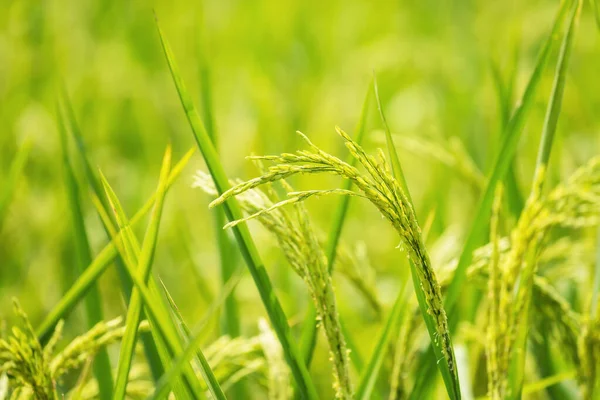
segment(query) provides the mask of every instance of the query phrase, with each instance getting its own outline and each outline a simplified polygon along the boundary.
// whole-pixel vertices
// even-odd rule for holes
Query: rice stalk
[[[155,241],[160,212],[155,206],[144,240],[146,244],[141,247],[137,239],[130,228],[130,223],[122,207],[118,198],[106,180],[102,176],[106,191],[117,220],[123,234],[116,245],[126,268],[129,278],[134,282],[136,296],[139,296],[135,303],[130,303],[128,314],[138,310],[136,314],[141,312],[140,306],[143,305],[149,317],[151,329],[159,354],[164,365],[169,367],[171,358],[182,352],[182,343],[174,323],[170,317],[168,310],[159,296],[159,291],[152,277],[153,276],[143,277],[136,268],[142,260],[148,260],[148,240]],[[183,386],[178,380],[174,387],[174,392],[177,397],[191,396],[200,391],[200,383],[188,364],[183,370]],[[164,158],[159,183],[159,190],[164,190],[164,172],[168,167],[168,150]],[[104,218],[104,222],[115,239],[117,234],[108,218]],[[96,202],[100,216],[108,214],[102,209],[102,205]],[[129,352],[122,352],[121,357],[125,358],[122,364],[125,365],[126,359],[131,357]],[[127,382],[126,378],[121,378],[126,386]],[[133,330],[130,328],[129,336]],[[121,370],[125,371],[123,365]],[[144,257],[144,247],[146,253]]]
[[[83,168],[88,186],[97,200],[101,203],[104,210],[110,210],[110,205],[103,189],[103,185],[98,177],[88,154],[84,137],[79,125],[69,97],[66,89],[63,84],[61,87],[61,99],[64,107],[65,115],[65,122],[68,122],[69,131],[75,142],[77,151]],[[144,345],[145,354],[151,369],[153,377],[156,380],[165,372],[156,346],[150,333],[142,333],[141,338]],[[130,299],[133,285],[126,272],[124,262],[120,257],[116,257],[115,264],[121,283],[121,290],[127,302]],[[108,240],[112,237],[109,227],[102,217],[103,227]],[[106,221],[110,221],[112,226],[117,225],[115,218],[111,213]],[[109,386],[106,382],[100,390],[105,391],[108,385],[112,390],[112,382]],[[86,265],[90,264],[91,260],[89,260]]]
[[[544,123],[531,192],[512,236],[512,245],[505,268],[501,293],[501,315],[507,323],[505,338],[505,347],[499,359],[505,363],[501,368],[506,368],[508,375],[508,385],[506,394],[512,398],[518,398],[522,390],[528,327],[527,321],[532,288],[540,245],[543,237],[539,232],[531,231],[529,224],[543,208],[539,201],[545,180],[549,160],[561,109],[567,71],[574,35],[581,11],[582,1],[578,0],[573,2],[568,26],[563,38],[554,77],[554,81]],[[517,286],[517,276],[519,281]]]
[[[274,191],[263,192],[252,187],[246,191],[239,193],[238,200],[241,206],[250,216],[240,220],[230,222],[225,227],[231,227],[250,218],[257,218],[259,222],[275,236],[288,262],[294,271],[306,282],[320,321],[323,326],[328,342],[331,356],[334,366],[334,387],[338,398],[348,399],[352,397],[352,385],[350,379],[348,356],[348,352],[341,328],[339,320],[333,287],[327,266],[327,260],[316,234],[310,224],[306,210],[301,203],[292,198],[295,208],[295,216],[280,207],[281,202],[273,204],[275,195]],[[208,193],[216,195],[216,189],[209,175],[200,171],[196,176],[194,186],[200,187]],[[290,186],[283,181],[288,192],[293,193]]]
[[[90,362],[105,347],[122,339],[125,329],[122,325],[122,319],[118,318],[108,321],[102,321],[98,323],[85,333],[75,338],[61,352],[56,352],[57,345],[62,336],[63,320],[59,322],[47,343],[43,348],[38,340],[26,314],[21,308],[16,300],[13,301],[15,314],[20,318],[23,328],[13,327],[10,337],[0,340],[0,376],[8,376],[12,393],[11,398],[33,398],[42,400],[63,398],[57,390],[57,385],[66,374]],[[149,325],[143,320],[139,328],[141,332],[147,331]]]
[[[491,259],[489,265],[488,290],[489,312],[489,322],[487,332],[487,365],[489,394],[492,399],[499,398],[500,394],[498,391],[500,379],[499,371],[500,341],[501,336],[498,328],[500,324],[500,317],[499,313],[500,309],[499,298],[501,287],[499,268],[499,223],[503,192],[503,188],[500,183],[496,189],[495,199],[492,209],[492,215],[490,231],[490,241],[492,245]]]
[[[92,285],[111,264],[118,254],[118,251],[115,243],[121,240],[122,232],[115,232],[115,237],[98,253],[96,257],[58,302],[47,315],[39,326],[36,331],[38,337],[41,343],[45,343],[48,339],[51,333],[53,328],[60,319],[64,318],[83,297]],[[172,169],[167,183],[167,187],[171,186],[180,174],[187,163],[193,154],[193,149],[186,153],[178,163]],[[136,224],[151,210],[156,198],[155,192],[142,207],[138,211],[130,221],[131,226]]]
[[[77,257],[77,266],[80,274],[84,272],[86,267],[92,262],[92,255],[83,214],[79,185],[76,179],[68,147],[65,123],[62,110],[58,106],[59,132],[62,153],[67,194],[73,227],[73,240]],[[112,396],[113,377],[112,376],[110,360],[107,352],[103,348],[94,360],[93,367],[94,374],[99,383],[99,398],[103,400],[109,400]],[[94,284],[90,289],[85,301],[86,316],[89,329],[104,319],[101,296],[98,287]]]
[[[417,267],[418,278],[425,294],[425,299],[430,315],[435,319],[437,336],[441,343],[442,352],[452,372],[455,367],[454,358],[452,354],[446,316],[442,306],[440,288],[431,266],[429,258],[422,241],[420,229],[416,221],[413,209],[400,184],[391,174],[381,151],[378,160],[370,156],[343,131],[337,127],[338,134],[345,140],[347,148],[366,170],[368,175],[361,174],[358,169],[323,151],[310,142],[306,136],[300,133],[310,147],[310,151],[298,151],[294,153],[285,153],[279,156],[250,157],[254,159],[269,161],[273,163],[262,176],[241,183],[225,192],[209,205],[213,207],[222,203],[229,198],[240,194],[261,185],[278,181],[299,173],[310,174],[326,172],[338,175],[352,181],[361,192],[334,190],[315,190],[289,193],[289,198],[245,218],[244,221],[261,216],[285,205],[299,202],[314,196],[333,194],[341,194],[365,197],[377,207],[382,214],[393,226],[406,246],[408,255]]]
[[[338,249],[341,235],[349,207],[351,197],[347,196],[343,196],[339,201],[334,213],[333,222],[328,235],[327,240],[324,245],[325,252],[327,259],[329,273],[331,274],[336,263],[339,253]],[[317,316],[316,311],[313,305],[309,303],[309,308],[307,319],[309,322],[304,325],[301,337],[301,348],[307,365],[310,366],[317,339]],[[369,87],[363,101],[361,112],[355,131],[355,139],[358,144],[361,144],[366,134],[366,126],[372,95]],[[341,189],[348,190],[352,189],[352,181],[345,181]],[[355,165],[357,160],[350,156],[349,164]],[[351,346],[349,346],[352,351],[351,355],[358,355],[358,352]],[[352,339],[346,335],[349,345]],[[372,300],[373,297],[366,296]]]
[[[241,225],[234,227],[233,231],[240,250],[253,279],[269,317],[271,323],[282,345],[285,356],[296,382],[296,388],[302,396],[309,400],[318,398],[314,385],[304,362],[292,337],[286,316],[274,291],[270,280],[253,241],[247,227]],[[157,22],[158,31],[166,59],[183,108],[197,144],[200,149],[218,190],[220,194],[228,188],[228,179],[208,133],[194,106],[192,99],[185,85],[171,49]],[[231,221],[242,218],[242,214],[234,198],[225,204],[224,209],[227,218]]]

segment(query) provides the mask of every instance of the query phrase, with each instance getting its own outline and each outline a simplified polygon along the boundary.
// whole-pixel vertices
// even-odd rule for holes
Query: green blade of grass
[[[258,290],[272,325],[282,346],[284,354],[294,377],[298,391],[304,398],[311,399],[318,398],[316,390],[292,336],[285,314],[274,291],[270,280],[246,225],[240,224],[233,228],[238,245]],[[194,106],[190,96],[185,87],[171,50],[157,22],[159,34],[172,77],[191,128],[198,146],[202,153],[219,193],[229,188],[229,181],[209,136]],[[224,205],[226,215],[231,222],[243,217],[237,201],[230,198]]]
[[[550,157],[562,105],[567,70],[572,49],[574,36],[578,23],[582,5],[582,0],[576,0],[573,5],[568,27],[563,38],[558,58],[550,100],[547,109],[535,167],[534,178],[543,173],[541,182],[534,182],[539,187],[533,187],[531,192],[541,190],[546,179],[546,172]],[[515,320],[521,321],[515,345],[515,349],[521,349],[515,353],[509,369],[509,395],[514,399],[521,399],[525,367],[527,338],[529,327],[527,321],[528,309],[526,305],[525,315],[516,315]],[[533,284],[533,274],[518,288],[527,295],[527,306],[530,302],[531,294],[531,288]],[[534,263],[535,259],[530,261]]]
[[[169,387],[181,372],[183,367],[196,355],[199,356],[201,353],[199,349],[202,341],[202,331],[205,326],[217,309],[224,305],[225,301],[231,294],[241,279],[243,271],[241,268],[237,268],[233,273],[231,277],[222,288],[221,292],[205,313],[203,317],[194,329],[194,332],[188,332],[190,339],[186,348],[163,377],[156,387],[153,395],[148,398],[155,399],[163,399],[167,395]]]
[[[59,125],[59,134],[62,153],[66,188],[69,208],[73,225],[73,236],[77,260],[77,265],[79,274],[83,273],[88,265],[92,263],[92,256],[84,220],[78,184],[72,166],[68,149],[66,128],[60,106],[56,109]],[[113,380],[111,366],[107,350],[103,347],[95,355],[92,369],[98,383],[99,399],[107,400],[112,397]],[[85,305],[88,329],[92,329],[96,324],[104,320],[101,297],[97,284],[92,284],[85,299]]]
[[[135,264],[125,263],[126,270],[133,282],[136,293],[139,293],[140,298],[150,319],[150,327],[152,332],[161,340],[157,341],[159,348],[164,345],[168,354],[172,357],[176,357],[182,353],[182,343],[173,323],[158,297],[158,291],[148,287],[136,270]],[[190,366],[186,364],[184,372],[184,377],[186,380],[188,394],[180,394],[175,390],[176,398],[195,398],[202,395],[203,390],[198,381]],[[123,254],[126,253],[122,245],[118,248]]]
[[[567,1],[563,1],[557,15],[551,31],[542,49],[533,72],[518,106],[514,112],[503,136],[503,142],[496,156],[493,168],[484,191],[481,197],[470,229],[464,244],[453,279],[448,289],[445,300],[445,307],[449,312],[453,308],[463,287],[466,276],[466,269],[471,261],[473,251],[484,236],[491,209],[495,188],[498,181],[504,177],[514,156],[526,119],[533,104],[543,73],[545,69],[558,32],[568,8],[566,5]],[[451,317],[457,314],[451,313]]]
[[[237,262],[235,245],[230,237],[229,232],[223,229],[226,222],[226,217],[222,209],[214,209],[215,229],[220,260],[221,282],[223,284],[228,281],[236,267]],[[210,82],[210,71],[207,58],[201,49],[198,65],[198,71],[201,87],[201,107],[203,119],[208,134],[212,141],[214,147],[217,152],[219,151],[219,140],[218,133],[215,126],[212,105],[212,94]],[[223,309],[223,317],[221,323],[222,333],[234,338],[240,335],[240,318],[235,294],[233,294],[226,299]],[[242,396],[242,392],[237,395]]]
[[[163,332],[169,327],[165,323],[165,318],[159,320],[156,316],[162,311],[165,316],[164,308],[160,311],[156,311],[158,306],[162,305],[161,299],[157,295],[158,291],[151,275],[149,281],[150,292],[144,284],[140,284],[141,280],[135,272],[139,255],[141,251],[139,243],[135,236],[127,236],[131,241],[130,246],[134,253],[136,259],[129,263],[126,253],[125,247],[122,240],[116,240],[119,234],[114,227],[107,212],[103,207],[99,199],[94,195],[92,199],[100,217],[107,228],[112,238],[115,238],[118,251],[124,261],[124,265],[128,280],[137,286],[143,301],[146,308],[152,308],[150,318],[150,338],[155,346],[158,359],[162,365],[169,366],[172,357],[181,346],[176,343],[177,335],[169,336]],[[174,388],[174,393],[177,398],[188,398],[193,397],[193,393],[189,387],[184,387],[182,382],[178,381]],[[122,225],[128,225],[127,218],[117,202],[119,213],[122,219]],[[127,240],[123,234],[123,239]],[[143,311],[148,313],[147,309]],[[150,301],[151,298],[155,299]]]
[[[505,175],[515,154],[522,131],[530,111],[534,103],[535,97],[550,56],[557,40],[558,33],[568,10],[568,0],[561,3],[553,24],[551,31],[543,45],[535,65],[533,73],[502,137],[502,144],[495,158],[494,165],[484,190],[477,205],[473,220],[462,249],[455,273],[447,292],[444,305],[449,315],[450,329],[453,333],[458,325],[458,314],[454,308],[465,283],[467,267],[471,264],[472,254],[484,236],[491,210],[496,185]],[[430,357],[431,352],[424,352],[418,364],[427,366],[429,371],[423,370],[423,379],[418,379],[413,389],[416,398],[430,382],[434,368],[423,359]]]
[[[167,299],[170,309],[172,313],[176,318],[179,324],[181,335],[185,341],[189,341],[190,331],[177,306],[173,298],[167,288],[164,282],[159,277],[160,284],[166,299]]]
[[[582,6],[582,0],[575,0],[575,5],[572,11],[567,30],[562,41],[557,63],[549,105],[546,113],[542,135],[536,163],[536,169],[546,168],[548,163],[556,132],[558,119],[561,111],[566,79],[566,75],[573,44],[573,38],[577,27]]]
[[[132,238],[133,234],[128,223],[122,226],[125,220],[123,212],[114,193],[105,179],[101,176],[108,197],[121,229],[124,233],[123,242],[127,259],[131,265],[137,260],[137,268],[135,272],[140,274],[144,283],[149,278],[155,251],[158,233],[162,212],[171,162],[171,150],[169,146],[164,157],[160,175],[156,201],[154,205],[150,221],[144,239],[141,252],[139,258],[136,257],[132,248]],[[128,379],[142,311],[142,301],[138,291],[134,290],[131,297],[126,318],[126,329],[121,344],[117,375],[115,384],[114,395],[117,400],[125,396]]]
[[[163,284],[163,288],[170,305],[172,313],[176,316],[188,341],[188,345],[180,356],[175,362],[156,387],[153,395],[148,398],[157,399],[165,398],[169,388],[173,381],[181,372],[181,368],[191,360],[195,354],[198,362],[201,367],[201,373],[213,395],[218,398],[211,388],[211,384],[216,388],[220,389],[218,382],[207,361],[205,356],[199,348],[203,329],[212,316],[220,307],[224,307],[227,299],[233,292],[242,277],[243,269],[239,268],[234,270],[230,278],[223,286],[223,290],[211,305],[195,329],[195,334],[192,333],[180,314],[179,310],[167,289]]]
[[[0,195],[0,229],[2,228],[3,222],[8,209],[9,204],[12,198],[18,182],[27,160],[32,144],[31,140],[28,138],[23,142],[11,164],[7,177],[3,180]]]
[[[119,232],[118,236],[114,239],[102,249],[81,275],[63,296],[58,303],[48,314],[36,330],[36,334],[41,344],[46,343],[52,333],[54,327],[58,321],[66,316],[72,309],[85,295],[91,286],[114,260],[117,257],[118,253],[115,243],[121,239],[122,232]],[[169,178],[168,185],[170,187],[180,174],[187,163],[193,154],[193,149],[188,151],[171,171]],[[150,198],[131,220],[130,225],[132,226],[138,223],[148,212],[152,207],[156,198],[156,194],[153,194]]]
[[[350,196],[342,196],[334,212],[333,221],[326,244],[325,251],[327,257],[329,273],[332,273],[337,252],[337,248],[349,206],[351,198]],[[301,336],[301,349],[306,366],[310,366],[317,339],[317,328],[316,311],[311,301],[309,302],[307,315]],[[361,144],[365,135],[367,118],[371,99],[370,84],[363,103],[359,120],[356,128],[355,139],[356,143]],[[350,190],[352,186],[351,180],[346,180],[343,185],[343,190]],[[357,160],[353,157],[349,157],[348,162],[355,167]],[[358,353],[350,345],[351,341],[347,341],[351,354]],[[355,367],[360,370],[359,366],[355,363]],[[352,361],[355,362],[355,357],[351,357]]]
[[[376,344],[372,354],[364,371],[362,371],[360,381],[355,398],[358,400],[367,400],[372,398],[372,394],[376,381],[390,342],[392,335],[397,329],[398,324],[403,314],[405,304],[407,288],[409,286],[405,284],[399,293],[383,328],[375,342]]]
[[[202,351],[197,347],[195,351],[196,358],[200,367],[200,372],[207,385],[210,392],[215,399],[221,400],[225,400],[226,397],[215,375]],[[190,332],[173,299],[170,295],[167,289],[161,281],[162,286],[168,300],[170,307],[172,313],[179,322],[185,337],[189,339]],[[235,285],[232,285],[225,299],[230,296]],[[168,378],[169,375],[165,375],[161,380],[157,386]],[[168,391],[166,391],[160,396],[166,397]],[[185,357],[185,350],[181,354],[180,358]],[[239,278],[242,274],[239,274],[235,283],[239,282]],[[172,380],[176,379],[177,376],[173,376]],[[188,359],[185,363],[186,364],[190,363]],[[192,344],[188,344],[188,348],[192,346]],[[175,368],[171,367],[170,372]],[[176,366],[179,364],[173,364]]]
[[[512,91],[513,91],[516,66],[516,62],[513,71],[510,75],[511,79],[506,85],[503,80],[498,67],[496,64],[492,64],[492,74],[496,89],[498,100],[500,119],[500,130],[501,134],[506,133],[506,128],[510,121],[510,113],[512,102]],[[518,217],[523,209],[524,202],[523,197],[520,191],[515,171],[515,163],[512,159],[504,180],[506,197],[511,212],[513,216]]]
[[[71,102],[64,85],[61,85],[61,93],[64,106],[70,126],[70,131],[75,142],[78,153],[85,172],[86,179],[88,184],[95,196],[102,205],[102,209],[107,210],[110,208],[109,204],[99,179],[96,174],[88,157],[83,136],[75,115]],[[156,345],[153,340],[152,335],[148,332],[141,332],[140,337],[144,347],[144,351],[149,363],[151,373],[155,382],[163,375],[164,369],[161,362]],[[128,276],[121,257],[116,257],[115,262],[121,285],[121,290],[126,302],[130,300],[132,288],[132,283]],[[117,225],[114,215],[107,213],[107,223],[102,217],[103,226],[108,239],[112,237],[109,226],[109,221],[111,226]]]
[[[436,364],[443,378],[447,393],[451,399],[461,399],[460,385],[456,366],[452,367],[444,355],[441,346],[441,340],[437,340],[437,333],[436,324],[431,314],[429,314],[424,292],[417,273],[416,267],[409,257],[409,262],[413,284],[422,316],[425,322],[430,339],[433,344],[433,350],[437,360]],[[414,211],[415,209],[411,197],[391,133],[385,117],[379,96],[377,83],[374,77],[373,84],[376,101],[384,129],[394,177],[399,181]],[[450,342],[450,351],[454,353],[452,345]]]

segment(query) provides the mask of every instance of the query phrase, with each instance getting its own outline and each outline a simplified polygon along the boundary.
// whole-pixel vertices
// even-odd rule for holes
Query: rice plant
[[[89,1],[84,3],[23,1],[4,4],[0,16],[0,121],[5,132],[0,139],[0,400],[57,399],[378,399],[401,400],[596,399],[600,397],[600,194],[598,42],[599,1],[571,0],[528,2],[320,2],[158,2],[154,4]]]

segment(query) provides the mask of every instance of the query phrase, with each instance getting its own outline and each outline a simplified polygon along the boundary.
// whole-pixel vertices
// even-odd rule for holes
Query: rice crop
[[[224,1],[129,3],[93,0],[82,2],[22,0],[1,5],[0,22],[0,152],[0,399],[273,399],[413,400],[600,399],[600,152],[600,51],[599,1],[547,0],[532,2],[328,2]]]

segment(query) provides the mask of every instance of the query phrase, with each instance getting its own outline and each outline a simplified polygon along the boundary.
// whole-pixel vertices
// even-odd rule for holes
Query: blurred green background
[[[161,158],[167,144],[172,143],[177,158],[195,144],[168,71],[155,26],[154,12],[171,44],[187,84],[199,107],[201,85],[209,85],[223,163],[231,177],[251,178],[258,173],[245,155],[291,152],[305,145],[294,131],[304,131],[319,147],[345,158],[346,152],[334,129],[335,124],[352,133],[374,70],[392,132],[425,140],[447,147],[460,143],[479,171],[486,173],[496,150],[505,111],[498,97],[498,81],[503,91],[512,85],[511,109],[529,76],[541,43],[549,32],[559,1],[326,1],[134,1],[0,0],[0,184],[18,149],[27,138],[32,142],[31,153],[0,229],[0,319],[14,321],[9,301],[16,296],[35,324],[60,300],[68,282],[76,277],[75,258],[56,119],[56,104],[62,80],[70,97],[92,161],[104,172],[131,216],[155,190]],[[191,187],[194,170],[206,168],[197,153],[168,195],[153,271],[162,278],[191,325],[201,317],[220,287],[218,254],[208,196]],[[600,35],[586,1],[572,57],[551,171],[554,183],[600,151]],[[420,220],[436,211],[429,242],[434,261],[443,261],[458,253],[480,191],[465,175],[412,147],[398,146]],[[377,290],[383,305],[390,306],[407,272],[403,254],[395,249],[398,237],[370,204],[354,200],[342,238],[349,248],[364,246],[377,277]],[[291,271],[271,236],[251,223],[255,239],[292,325],[301,326],[306,306],[304,285]],[[336,276],[335,282],[342,315],[365,358],[382,321],[346,281]],[[519,148],[514,170],[520,190],[528,194],[552,73],[549,67]],[[252,281],[247,274],[236,292],[244,334],[254,334],[264,310]],[[100,280],[107,318],[122,314],[125,306],[112,268]],[[95,253],[107,240],[88,196],[83,196],[87,227]],[[335,199],[325,198],[307,203],[316,226],[327,233]],[[378,117],[372,106],[365,147],[371,152],[384,145]],[[331,177],[293,179],[292,184],[300,189],[337,187],[339,180]],[[67,320],[67,333],[77,334],[83,331],[81,310]],[[322,339],[313,369],[327,371],[327,350]],[[313,374],[322,393],[330,393],[330,375]],[[206,335],[208,343],[219,335],[217,322]],[[141,238],[143,224],[136,230]]]

